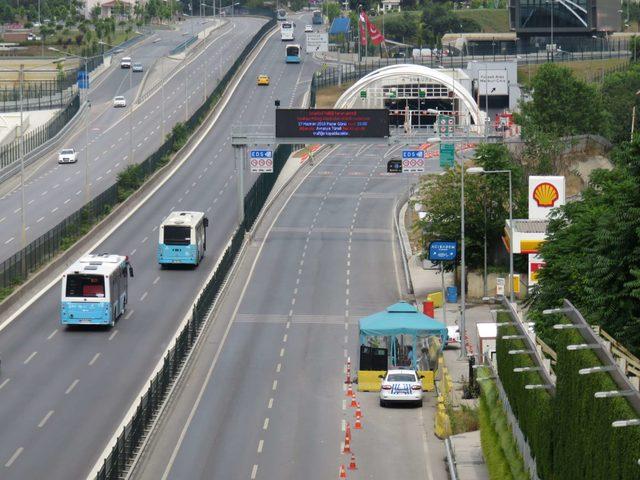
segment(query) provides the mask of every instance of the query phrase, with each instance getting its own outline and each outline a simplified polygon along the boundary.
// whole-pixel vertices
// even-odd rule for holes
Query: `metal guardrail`
[[[63,109],[47,122],[34,130],[25,134],[22,139],[17,139],[3,146],[0,146],[0,177],[2,174],[3,170],[10,166],[15,162],[19,160],[20,148],[22,142],[22,154],[27,155],[32,151],[40,146],[58,134],[74,115],[79,111],[80,105],[79,95],[76,93],[70,100]]]
[[[169,55],[174,55],[180,53],[186,49],[189,46],[198,40],[198,36],[191,36],[191,37],[175,47],[170,51]]]

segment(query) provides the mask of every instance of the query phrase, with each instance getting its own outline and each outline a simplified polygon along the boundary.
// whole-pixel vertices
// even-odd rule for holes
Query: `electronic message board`
[[[276,109],[276,137],[283,138],[383,138],[389,136],[389,122],[387,109]]]

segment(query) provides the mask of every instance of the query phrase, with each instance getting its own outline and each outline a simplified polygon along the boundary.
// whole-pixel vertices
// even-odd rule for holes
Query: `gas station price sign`
[[[389,118],[387,109],[278,109],[276,111],[276,137],[283,138],[384,138],[389,136]]]

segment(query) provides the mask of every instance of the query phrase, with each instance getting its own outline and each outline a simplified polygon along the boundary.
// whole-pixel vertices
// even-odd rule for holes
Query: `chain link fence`
[[[23,156],[40,146],[55,136],[70,120],[78,111],[80,107],[80,102],[79,95],[76,93],[63,109],[47,122],[34,130],[25,134],[21,140],[17,139],[7,144],[0,147],[0,170],[19,160],[20,148],[20,144],[22,141],[22,152]]]

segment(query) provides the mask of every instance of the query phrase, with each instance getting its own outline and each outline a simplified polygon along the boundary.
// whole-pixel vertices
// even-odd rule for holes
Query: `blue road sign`
[[[429,244],[429,260],[434,261],[451,261],[456,259],[457,255],[457,241],[434,241]]]
[[[403,150],[402,153],[402,158],[405,159],[420,158],[424,158],[424,150]]]
[[[251,150],[250,153],[250,158],[264,158],[264,159],[268,158],[272,158],[272,151],[270,150]]]
[[[83,89],[88,89],[89,87],[89,77],[84,70],[79,70],[77,73],[77,78],[78,88]]]

